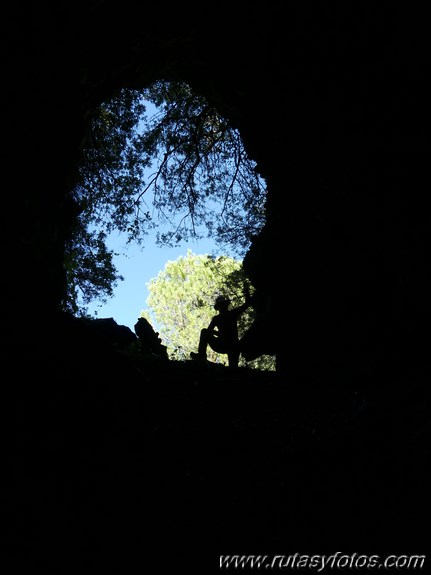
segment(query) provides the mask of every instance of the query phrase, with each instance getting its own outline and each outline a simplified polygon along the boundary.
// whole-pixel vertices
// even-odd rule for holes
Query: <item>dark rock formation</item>
[[[211,18],[202,18],[182,4],[161,15],[155,6],[124,5],[120,12],[108,2],[73,3],[58,7],[41,7],[20,17],[29,21],[27,65],[31,79],[22,72],[13,87],[20,96],[14,103],[19,105],[31,84],[30,113],[17,112],[35,170],[19,170],[20,177],[30,176],[13,195],[21,231],[13,243],[15,261],[26,262],[16,273],[12,292],[19,302],[26,299],[28,288],[44,310],[54,309],[64,288],[61,272],[65,194],[73,181],[89,115],[94,106],[123,86],[144,87],[157,78],[182,79],[202,94],[239,128],[248,151],[269,184],[267,226],[245,259],[254,283],[272,302],[283,302],[273,319],[273,326],[284,325],[279,346],[288,373],[305,370],[311,352],[316,369],[330,374],[361,369],[377,378],[392,365],[395,374],[428,363],[430,304],[430,225],[426,202],[427,162],[428,88],[421,71],[427,51],[427,34],[421,34],[421,22],[394,8],[389,15],[367,8],[300,8],[274,4],[264,9],[253,6],[235,15],[220,6]],[[286,281],[279,278],[281,263],[286,271]],[[14,159],[20,166],[24,155],[16,153]]]
[[[135,332],[140,342],[142,353],[154,355],[164,359],[168,359],[167,347],[163,344],[158,332],[157,333],[146,318],[140,316],[134,326]]]
[[[138,341],[137,337],[128,326],[120,325],[112,318],[99,318],[87,320],[89,327],[102,337],[106,343],[119,350],[126,350],[131,345]]]
[[[203,11],[195,5],[99,1],[16,4],[4,18],[4,53],[10,55],[4,70],[4,112],[14,133],[6,135],[5,214],[17,224],[5,227],[3,270],[6,275],[6,352],[17,391],[16,451],[10,467],[19,475],[3,507],[12,527],[3,541],[21,560],[62,571],[71,566],[107,566],[138,557],[144,571],[151,556],[156,566],[171,558],[178,568],[188,568],[201,550],[204,556],[199,572],[206,572],[218,553],[268,553],[357,551],[372,554],[424,552],[424,526],[429,516],[429,433],[430,213],[428,208],[430,100],[428,76],[429,24],[417,10],[392,6],[389,11],[358,3],[247,3],[241,11],[223,2]],[[195,371],[203,367],[171,363],[146,369],[95,343],[89,330],[56,312],[64,289],[62,254],[70,213],[66,198],[75,176],[91,110],[120,87],[144,87],[159,78],[184,80],[204,96],[241,131],[247,150],[268,182],[267,224],[246,255],[245,265],[262,301],[269,303],[266,324],[277,336],[278,388],[269,374],[252,379],[247,371],[238,382],[228,370]],[[30,308],[36,308],[45,330],[29,345],[23,330]]]

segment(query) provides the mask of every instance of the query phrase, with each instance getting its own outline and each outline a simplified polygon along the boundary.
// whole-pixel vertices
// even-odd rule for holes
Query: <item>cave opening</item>
[[[205,99],[184,82],[159,80],[142,89],[122,89],[95,109],[90,122],[76,182],[71,194],[80,211],[65,251],[67,286],[63,307],[81,318],[99,316],[97,309],[115,298],[115,290],[127,277],[117,262],[125,261],[129,249],[133,250],[135,265],[145,268],[146,262],[143,253],[164,248],[164,253],[183,251],[179,258],[187,257],[190,246],[204,246],[207,263],[217,262],[220,268],[217,276],[225,278],[226,288],[221,283],[205,285],[206,308],[213,308],[209,300],[225,289],[230,300],[237,300],[242,280],[235,285],[224,268],[230,259],[243,275],[242,259],[265,223],[267,185],[245,148],[240,132]],[[262,354],[264,359],[253,358],[248,366],[275,370],[273,355]],[[173,356],[183,358],[192,351],[172,342]],[[188,307],[199,316],[202,299],[196,293]],[[240,326],[240,334],[244,333],[253,321],[255,313],[248,313]],[[154,310],[140,314],[158,320]],[[143,309],[145,301],[143,289],[142,297],[139,309]],[[164,324],[157,326],[163,339]],[[168,259],[160,265],[156,275],[161,272]],[[137,319],[137,313],[128,319],[131,324]],[[196,325],[196,318],[192,317],[189,324]],[[146,285],[155,278],[147,276]],[[131,298],[122,290],[128,302]]]

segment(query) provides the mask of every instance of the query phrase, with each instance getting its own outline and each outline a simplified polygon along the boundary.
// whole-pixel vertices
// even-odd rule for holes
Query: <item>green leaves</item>
[[[88,304],[92,301],[98,299],[103,302],[113,295],[113,289],[123,278],[117,271],[112,260],[113,252],[107,249],[105,241],[106,237],[104,232],[95,230],[89,231],[83,227],[82,224],[79,220],[76,225],[81,227],[80,232],[67,242],[64,263],[67,285],[67,292],[62,305],[63,309],[78,315],[85,315]],[[75,239],[79,237],[79,244]]]
[[[203,97],[192,92],[186,83],[159,81],[142,91],[123,89],[113,98],[94,111],[84,148],[77,181],[72,196],[81,206],[80,225],[76,226],[72,251],[69,245],[68,258],[80,257],[79,250],[89,242],[86,230],[95,226],[106,234],[116,230],[127,234],[129,242],[142,243],[149,231],[161,223],[169,226],[168,231],[159,232],[156,237],[159,244],[173,246],[190,239],[203,237],[203,230],[220,245],[241,256],[245,253],[253,237],[263,227],[266,192],[265,182],[259,177],[254,162],[248,157],[239,134]],[[71,265],[69,277],[75,289],[81,289],[81,280],[72,274],[75,267]],[[116,275],[108,265],[104,294],[109,295],[108,281]],[[91,264],[87,276],[91,282]],[[148,108],[155,111],[147,115]],[[70,292],[69,299],[74,299]]]
[[[171,358],[184,360],[189,359],[191,351],[197,351],[201,329],[208,326],[211,319],[215,314],[214,301],[218,295],[228,296],[234,307],[243,304],[246,288],[252,293],[252,288],[242,268],[242,262],[230,257],[212,257],[208,255],[195,255],[189,250],[186,256],[181,256],[177,260],[167,262],[164,269],[149,284],[150,295],[147,300],[148,310],[141,315],[150,319],[150,323],[158,326],[158,330]],[[243,314],[239,324],[240,337],[251,324],[254,315],[251,307]],[[208,360],[227,365],[227,356],[218,354],[208,348]],[[250,367],[262,367],[266,361],[264,369],[274,369],[274,363],[266,358],[264,362],[256,360]]]

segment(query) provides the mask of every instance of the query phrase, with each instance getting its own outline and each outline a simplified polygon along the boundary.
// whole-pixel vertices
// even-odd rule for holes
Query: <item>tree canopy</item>
[[[182,360],[190,358],[190,352],[197,350],[201,328],[208,326],[211,319],[215,314],[214,301],[218,295],[228,296],[234,307],[243,303],[245,290],[254,291],[243,270],[241,261],[227,256],[212,257],[208,255],[196,255],[189,250],[186,256],[181,256],[175,260],[167,262],[163,270],[149,282],[149,295],[147,299],[148,309],[140,314],[156,326],[163,342],[167,346],[169,358]],[[243,335],[254,319],[254,309],[250,308],[242,314],[238,324],[239,337]],[[276,369],[273,357],[263,356],[247,364],[251,367],[263,369]],[[208,347],[208,360],[227,365],[227,356],[214,352]],[[240,358],[240,365],[245,365],[244,361]]]
[[[107,234],[115,230],[126,234],[129,242],[142,243],[149,231],[161,223],[168,224],[168,232],[157,232],[157,243],[174,247],[191,238],[202,238],[203,231],[221,247],[226,246],[240,256],[244,254],[252,238],[263,227],[266,192],[265,183],[256,171],[255,163],[248,157],[239,133],[201,96],[193,92],[186,83],[160,81],[143,90],[124,89],[95,110],[90,122],[75,185],[72,194],[80,209],[79,219],[71,239],[66,246],[66,270],[68,278],[68,291],[66,305],[76,310],[79,291],[87,303],[95,297],[110,297],[113,287],[122,279],[112,262],[113,253],[105,247]],[[148,107],[155,111],[147,116]]]

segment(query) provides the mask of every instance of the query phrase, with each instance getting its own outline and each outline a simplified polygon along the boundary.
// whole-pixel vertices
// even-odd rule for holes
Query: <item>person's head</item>
[[[216,298],[214,305],[214,309],[218,311],[220,311],[227,310],[230,304],[230,299],[224,296],[220,295]]]

